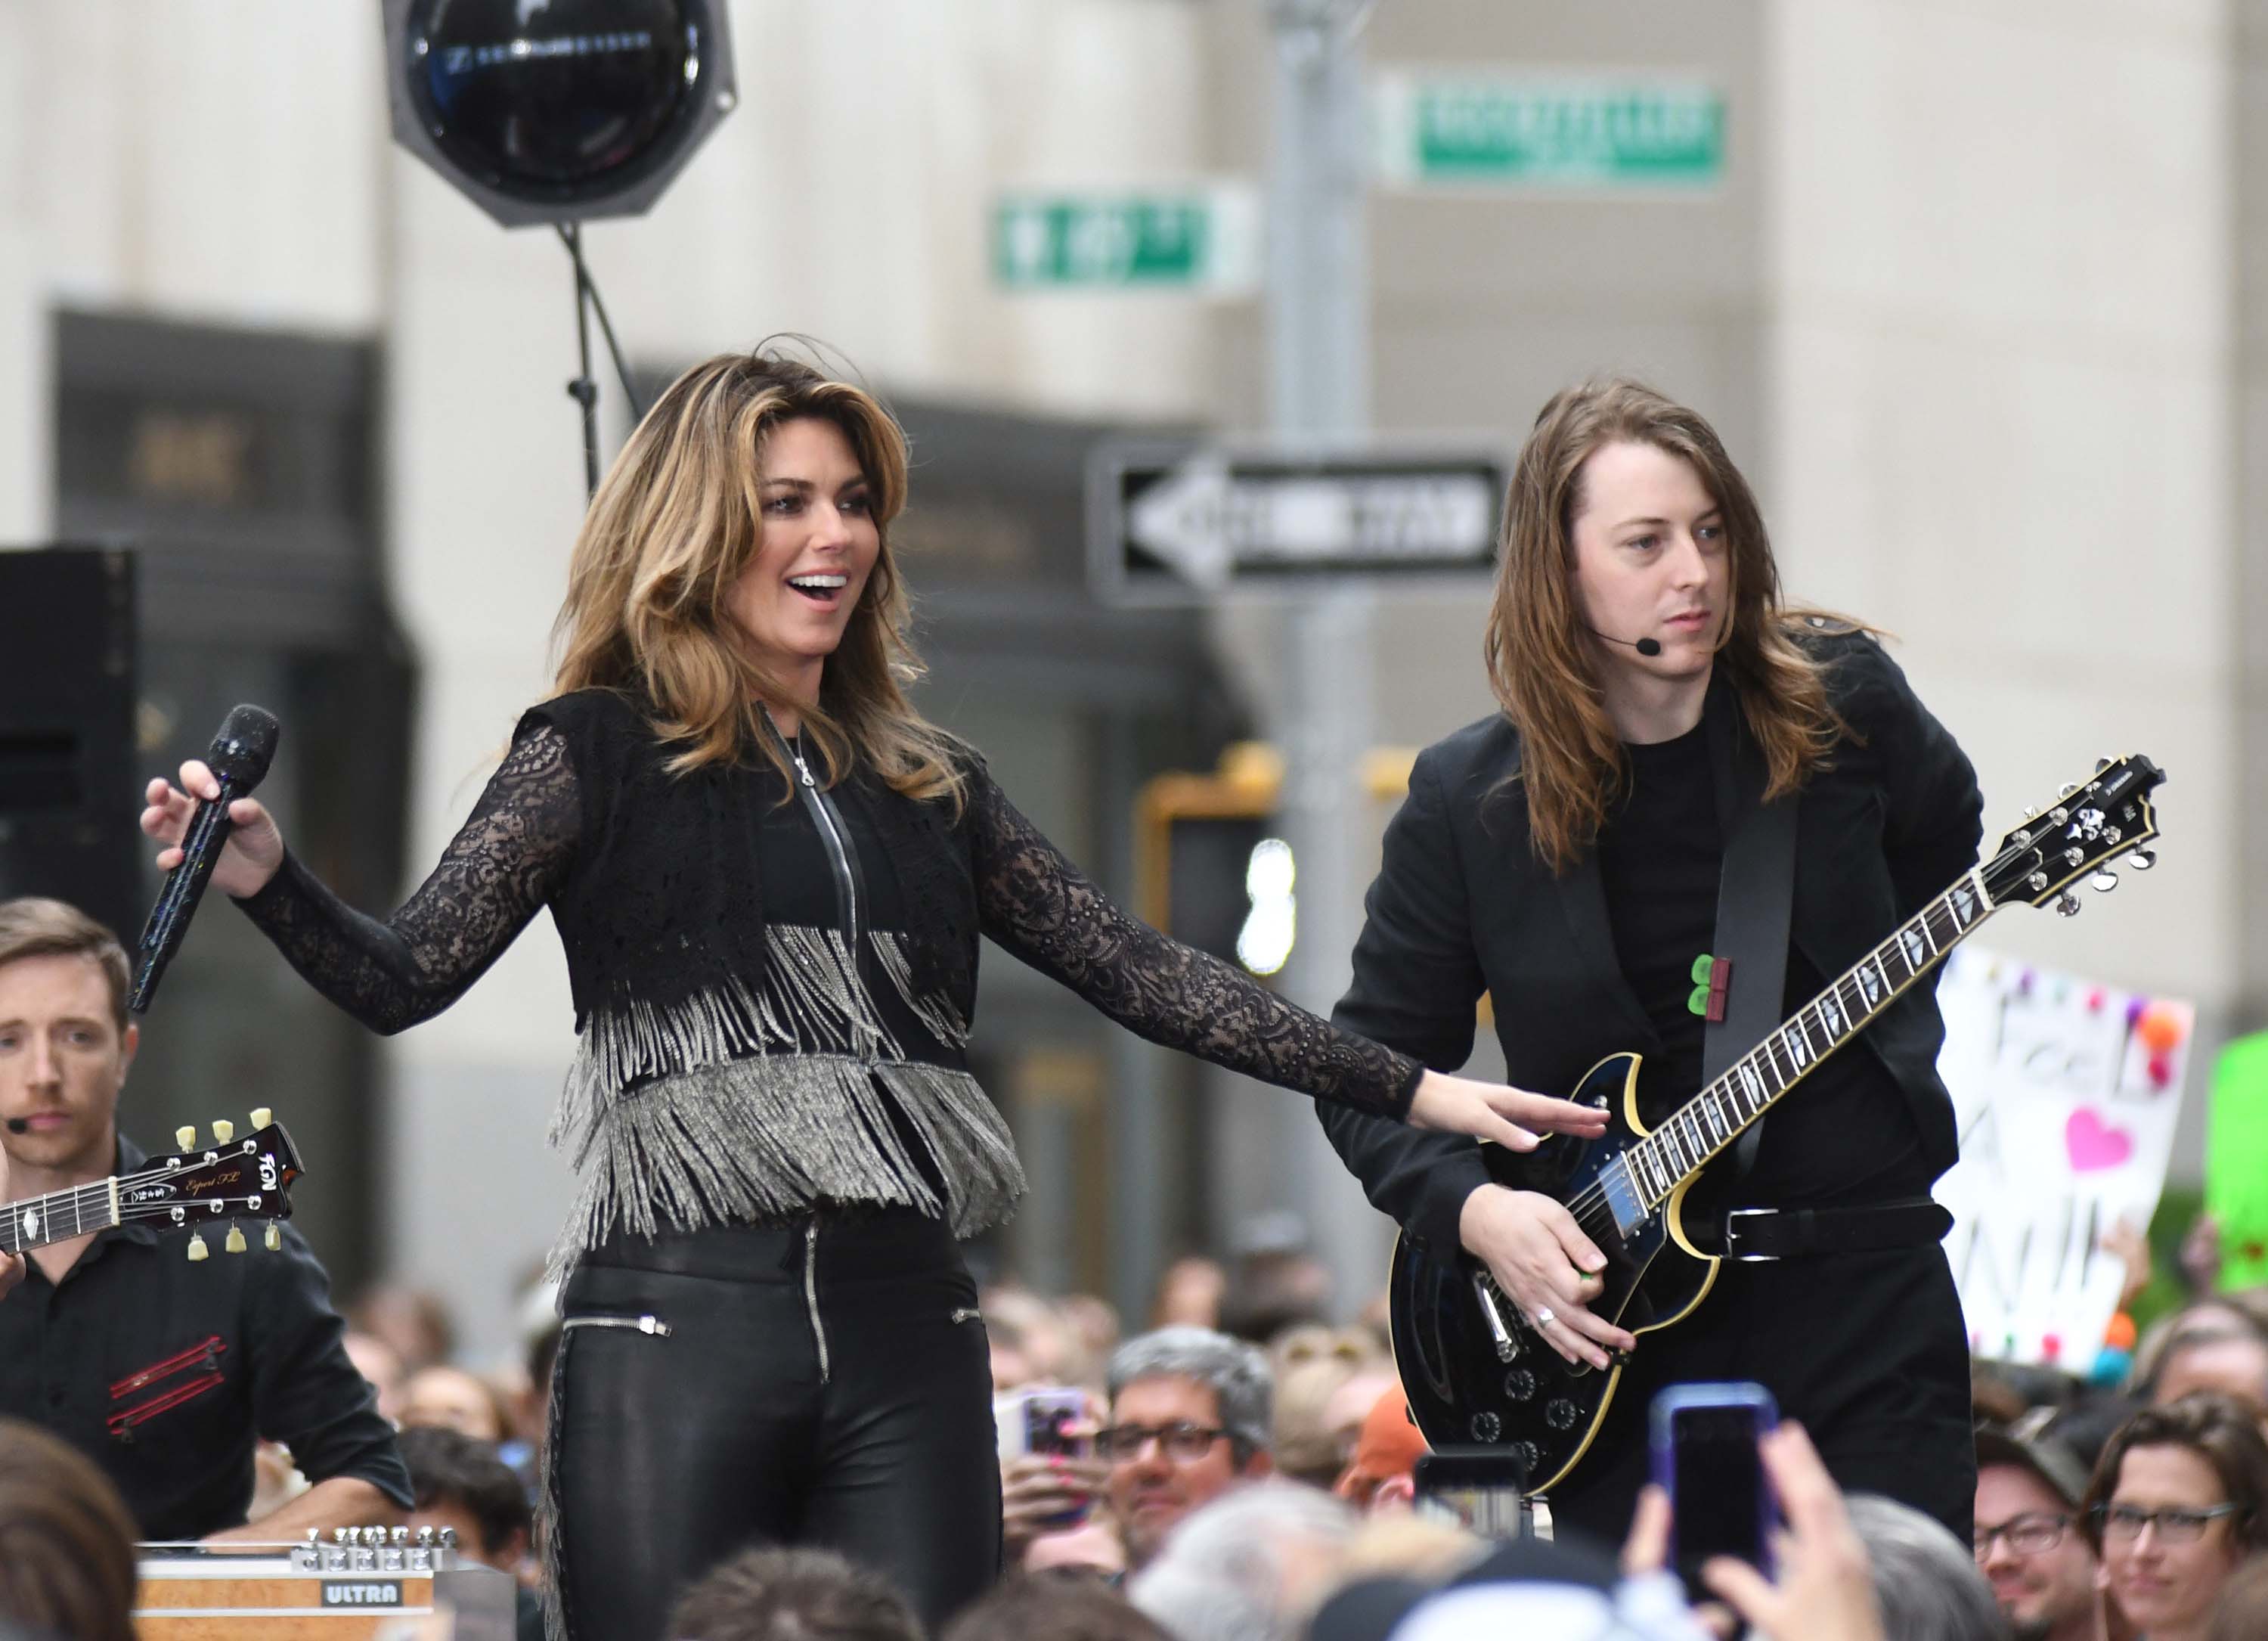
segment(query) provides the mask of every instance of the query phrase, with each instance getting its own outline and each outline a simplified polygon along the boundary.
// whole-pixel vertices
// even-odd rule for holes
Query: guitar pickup
[[[1519,1344],[1507,1328],[1496,1304],[1491,1283],[1485,1272],[1478,1272],[1473,1277],[1474,1289],[1483,1317],[1493,1337],[1497,1356],[1500,1363],[1510,1363],[1519,1355]]]

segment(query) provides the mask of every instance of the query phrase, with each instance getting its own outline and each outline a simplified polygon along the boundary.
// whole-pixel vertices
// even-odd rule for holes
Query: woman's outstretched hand
[[[210,880],[211,885],[239,899],[256,894],[270,881],[284,860],[284,843],[272,817],[258,801],[250,797],[235,800],[228,809],[232,829]],[[215,801],[219,795],[218,781],[204,762],[192,759],[182,765],[179,787],[160,778],[150,781],[140,821],[143,832],[166,845],[155,858],[161,870],[170,870],[182,861],[181,840],[199,801]]]
[[[1499,1084],[1484,1083],[1428,1070],[1424,1074],[1409,1109],[1408,1120],[1412,1127],[1469,1135],[1521,1151],[1533,1150],[1543,1134],[1557,1133],[1593,1139],[1605,1133],[1607,1116],[1602,1110]]]

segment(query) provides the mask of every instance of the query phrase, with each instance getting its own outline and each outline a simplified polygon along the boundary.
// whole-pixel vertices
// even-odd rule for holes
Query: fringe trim
[[[552,1275],[563,1277],[580,1252],[614,1234],[651,1235],[659,1231],[777,1216],[824,1199],[909,1206],[944,1219],[956,1237],[966,1238],[1005,1218],[1024,1191],[1023,1173],[1006,1124],[970,1074],[919,1063],[817,1054],[756,1054],[659,1079],[598,1107],[573,1151],[583,1185],[551,1260]],[[905,1117],[946,1186],[943,1202],[927,1183],[891,1118],[892,1105]]]
[[[591,1128],[613,1098],[648,1082],[758,1054],[836,1054],[905,1061],[908,1053],[880,1017],[840,930],[775,925],[766,930],[767,960],[760,981],[753,987],[737,976],[675,1004],[659,1005],[634,997],[593,1009],[583,1030],[578,1054],[549,1135],[555,1149]],[[967,1046],[969,1029],[950,998],[917,993],[902,936],[879,931],[868,936],[874,964],[903,1004],[944,1047],[956,1051]]]

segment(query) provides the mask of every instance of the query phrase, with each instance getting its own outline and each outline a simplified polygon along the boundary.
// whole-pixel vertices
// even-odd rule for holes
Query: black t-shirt
[[[1700,1088],[1705,1020],[1689,1008],[1694,959],[1712,949],[1723,848],[1705,725],[1668,742],[1628,747],[1630,790],[1602,831],[1597,846],[1607,911],[1620,966],[1662,1046],[1640,1071],[1640,1105],[1651,1120],[1675,1109]],[[1729,1156],[1712,1165],[1696,1198],[1719,1206],[1859,1202],[1928,1194],[1929,1175],[1910,1106],[1885,1066],[1863,1046],[1863,1038],[1847,1044],[1777,1105],[1768,1117],[1753,1172],[1736,1181]],[[1826,979],[1791,950],[1787,968],[1783,1018],[1824,988]]]
[[[187,1238],[138,1222],[101,1231],[55,1285],[31,1259],[22,1284],[0,1302],[0,1413],[40,1425],[92,1457],[120,1491],[145,1540],[191,1540],[244,1523],[253,1497],[254,1436],[283,1441],[311,1482],[348,1475],[370,1482],[407,1510],[413,1501],[390,1426],[376,1411],[373,1393],[347,1356],[323,1270],[298,1231],[284,1226],[281,1252],[263,1249],[260,1225],[246,1222],[249,1252],[225,1254],[223,1220],[204,1230],[211,1256],[197,1264],[186,1260]],[[120,1172],[139,1165],[144,1155],[122,1141]]]

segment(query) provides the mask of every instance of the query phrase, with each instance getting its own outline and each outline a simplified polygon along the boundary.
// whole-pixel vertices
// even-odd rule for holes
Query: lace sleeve
[[[293,857],[257,895],[239,902],[300,975],[324,995],[373,1031],[391,1034],[431,1017],[453,1003],[504,950],[551,895],[571,861],[581,828],[580,795],[565,741],[556,728],[538,722],[517,740],[434,870],[404,906],[383,923],[351,909]]]
[[[1104,895],[1012,806],[991,780],[980,773],[973,783],[970,818],[982,930],[1012,954],[1074,991],[1112,1019],[1149,1040],[1310,1096],[1401,1120],[1424,1070],[1418,1062],[1298,1009],[1220,960],[1178,943],[1129,916]]]

